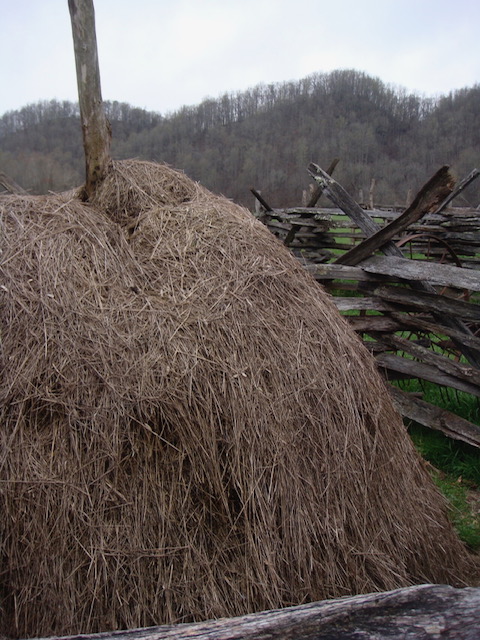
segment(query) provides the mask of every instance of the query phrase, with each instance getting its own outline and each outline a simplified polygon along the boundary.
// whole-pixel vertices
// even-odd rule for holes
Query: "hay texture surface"
[[[394,588],[419,582],[462,583],[469,580],[470,560],[446,519],[444,507],[386,394],[373,361],[324,292],[267,230],[244,209],[213,195],[169,167],[126,160],[113,164],[93,203],[84,205],[72,193],[45,197],[4,196],[0,199],[1,235],[0,633],[21,637],[92,632],[233,615],[336,596]]]

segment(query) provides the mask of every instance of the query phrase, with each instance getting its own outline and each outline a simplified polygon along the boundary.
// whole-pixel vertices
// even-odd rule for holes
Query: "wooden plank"
[[[478,247],[480,240],[480,234],[477,229],[475,232],[469,231],[462,231],[452,230],[446,231],[442,234],[442,238],[448,239],[451,243],[455,241],[462,243],[474,243],[474,245]]]
[[[390,316],[394,319],[403,327],[415,331],[421,330],[420,331],[428,333],[432,333],[438,336],[445,336],[454,338],[458,341],[464,341],[466,346],[476,349],[480,349],[480,338],[473,335],[468,335],[454,331],[455,330],[440,323],[435,323],[417,315],[402,314],[394,312]]]
[[[291,229],[291,225],[286,222],[281,222],[277,219],[271,219],[266,222],[264,222],[269,229],[271,231],[274,233],[278,230],[282,230],[286,232],[287,232]]]
[[[375,295],[391,303],[396,303],[407,307],[411,310],[417,309],[431,313],[455,315],[456,317],[471,321],[480,321],[480,305],[436,294],[418,291],[413,291],[402,287],[382,286],[375,289]]]
[[[473,367],[459,363],[448,357],[432,350],[416,342],[395,335],[383,336],[383,342],[396,350],[407,353],[415,357],[419,361],[437,368],[439,371],[465,381],[471,384],[477,385],[480,393],[480,371]]]
[[[480,427],[462,418],[451,412],[429,403],[392,385],[389,385],[389,390],[392,396],[394,404],[401,415],[406,418],[414,421],[424,426],[440,431],[451,438],[465,442],[470,445],[475,447],[480,448]]]
[[[454,180],[447,166],[443,166],[421,189],[414,199],[411,205],[397,218],[367,238],[361,243],[337,259],[335,263],[355,265],[370,256],[381,247],[419,219],[439,206],[453,190]]]
[[[332,224],[334,222],[332,210],[314,207],[310,208],[301,206],[295,206],[297,207],[277,208],[271,209],[270,214],[273,215],[302,215],[308,218],[327,220]]]
[[[282,215],[278,217],[283,221],[295,226],[299,227],[303,227],[315,230],[319,232],[323,232],[327,230],[328,226],[325,222],[323,223],[313,220],[309,220],[308,218],[304,218],[297,216],[282,216]],[[298,236],[298,230],[297,233]]]
[[[449,265],[432,262],[411,260],[403,257],[390,257],[387,259],[380,256],[374,256],[363,262],[361,266],[366,272],[391,276],[411,281],[419,281],[427,280],[431,283],[438,286],[445,286],[463,289],[468,289],[472,291],[480,291],[480,274],[478,272]]]
[[[375,355],[380,353],[392,351],[392,345],[388,343],[388,339],[391,334],[386,333],[364,332],[364,335],[368,338],[374,338],[372,339],[362,339],[363,343],[368,350]],[[421,337],[417,339],[413,338],[408,341],[411,343],[420,346],[427,347],[431,347],[431,342],[426,338]],[[407,375],[406,378],[411,378],[412,376]]]
[[[352,328],[358,333],[368,333],[372,332],[387,333],[402,330],[402,325],[390,317],[386,316],[345,316]]]
[[[441,264],[439,258],[446,256],[449,260],[453,259],[444,243],[430,243],[429,239],[415,238],[414,241],[408,244],[408,252],[414,254],[424,254],[425,258],[415,258],[418,260],[426,260],[430,258],[436,258],[437,264]],[[469,259],[471,257],[475,258],[476,254],[479,253],[480,241],[475,245],[462,245],[455,242],[451,242],[447,236],[438,239],[445,241],[449,248],[453,250],[460,260],[463,268],[467,268]]]
[[[316,181],[324,187],[325,192],[332,201],[349,215],[360,228],[368,235],[374,234],[381,227],[367,215],[355,201],[335,180],[316,165],[312,163],[309,166],[309,173]],[[463,342],[459,342],[457,345],[469,362],[480,369],[480,351],[466,347]],[[457,331],[467,334],[472,334],[461,320],[453,316],[442,318],[442,322],[453,328]],[[382,251],[385,255],[403,258],[401,250],[391,241],[382,246]],[[411,287],[435,294],[435,289],[429,282],[421,281],[411,281]]]
[[[376,360],[378,365],[392,371],[415,378],[423,379],[439,385],[446,386],[468,393],[480,398],[480,389],[477,385],[471,384],[441,371],[437,368],[433,366],[413,360],[406,359],[396,355],[388,353],[382,353],[377,356]]]
[[[333,301],[339,311],[358,310],[391,311],[396,311],[398,308],[394,305],[392,305],[387,302],[382,301],[382,299],[373,297],[348,296],[350,297],[333,296]]]
[[[339,279],[374,282],[392,282],[392,280],[383,276],[368,272],[366,272],[362,267],[353,267],[346,265],[338,265],[334,263],[325,264],[305,265],[305,270],[309,272],[315,278],[319,280],[326,279]]]
[[[284,245],[291,246],[294,240],[299,241],[300,231],[303,228],[307,228],[316,233],[321,233],[326,231],[332,226],[332,222],[325,217],[314,213],[312,209],[302,208],[294,209],[269,209],[263,221],[269,228],[278,227],[277,221],[279,220],[287,225],[287,233],[284,239]],[[318,238],[315,238],[316,246],[319,244]],[[250,190],[255,194],[255,190]],[[257,194],[258,198],[261,195]]]
[[[423,584],[391,591],[357,595],[235,617],[188,624],[168,625],[139,629],[50,638],[49,640],[135,640],[359,640],[395,639],[424,640],[472,640],[477,637],[480,626],[480,588],[468,588],[457,589],[451,586]]]
[[[319,221],[326,222],[330,225],[334,225],[334,220],[331,220],[329,216],[322,213],[320,209],[308,209],[305,207],[293,207],[291,208],[278,208],[272,209],[267,212],[267,220],[273,218],[279,218],[287,220],[291,218],[298,218],[300,217],[306,220]]]

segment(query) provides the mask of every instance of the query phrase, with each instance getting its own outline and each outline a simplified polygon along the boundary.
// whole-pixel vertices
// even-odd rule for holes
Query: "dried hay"
[[[468,582],[471,562],[445,518],[444,507],[391,404],[371,358],[326,295],[267,230],[246,211],[223,198],[215,196],[168,167],[140,162],[115,162],[92,204],[82,204],[72,193],[44,197],[6,196],[1,199],[1,356],[2,360],[0,453],[0,633],[25,636],[89,632],[225,616],[347,594],[389,589],[423,581],[459,584]]]

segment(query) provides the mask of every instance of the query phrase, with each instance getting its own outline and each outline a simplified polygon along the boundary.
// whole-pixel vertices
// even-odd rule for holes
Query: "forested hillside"
[[[375,200],[386,204],[405,203],[409,189],[416,190],[443,164],[449,164],[460,179],[480,164],[480,84],[438,98],[424,98],[389,86],[361,72],[346,70],[323,74],[316,74],[299,81],[257,86],[247,91],[227,94],[215,99],[207,99],[197,106],[183,107],[173,114],[161,115],[116,102],[105,104],[113,132],[112,154],[117,158],[134,157],[169,163],[213,190],[251,207],[254,202],[249,189],[255,185],[275,207],[301,203],[302,191],[311,184],[305,169],[312,160],[325,168],[334,157],[341,158],[335,175],[355,197],[368,192],[372,178],[376,180]],[[0,120],[0,169],[33,193],[66,189],[83,183],[83,152],[77,104],[52,101],[29,105],[18,111],[5,113]],[[480,185],[473,185],[464,193],[468,203],[476,207],[480,201]]]

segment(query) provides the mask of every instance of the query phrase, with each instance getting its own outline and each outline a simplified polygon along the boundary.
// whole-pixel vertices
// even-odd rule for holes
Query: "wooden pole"
[[[256,199],[264,208],[267,212],[272,212],[273,210],[274,209],[270,206],[259,192],[253,188],[249,189]]]
[[[372,178],[369,193],[369,206],[370,210],[374,210],[374,189],[375,191],[376,182],[375,178]]]
[[[103,107],[98,59],[93,0],[68,0],[73,37],[80,111],[86,164],[85,200],[91,199],[99,182],[103,180],[110,158],[110,144],[111,132]]]
[[[312,195],[310,200],[307,205],[308,208],[314,208],[323,193],[323,189],[321,185],[317,185],[317,186]],[[331,163],[327,170],[327,174],[331,176],[340,160],[336,157]]]

